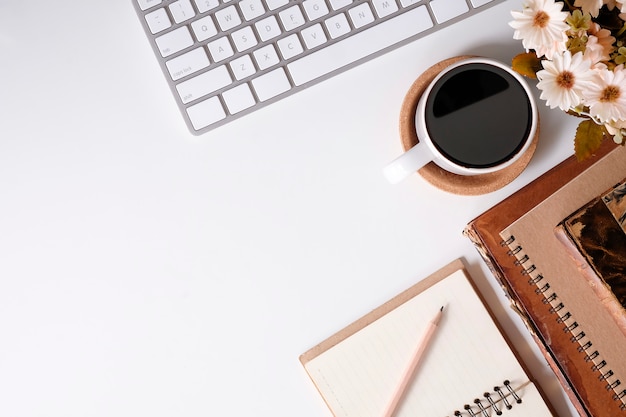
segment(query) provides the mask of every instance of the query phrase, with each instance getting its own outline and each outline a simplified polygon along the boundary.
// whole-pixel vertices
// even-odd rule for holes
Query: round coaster
[[[527,151],[512,165],[497,172],[470,176],[458,175],[445,170],[432,162],[417,171],[424,179],[436,187],[448,192],[461,195],[477,195],[484,194],[498,190],[508,184],[521,174],[530,161],[536,149],[539,135],[539,125],[535,136]],[[417,104],[423,92],[436,75],[450,65],[462,59],[468,58],[471,56],[460,56],[444,60],[434,65],[421,74],[412,85],[406,95],[401,108],[400,117],[400,135],[403,148],[406,151],[418,143],[418,139],[415,127],[415,116]]]

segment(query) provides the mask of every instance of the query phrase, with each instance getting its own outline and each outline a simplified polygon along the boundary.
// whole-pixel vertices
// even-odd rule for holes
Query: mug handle
[[[427,147],[423,142],[418,142],[417,144],[391,162],[384,168],[383,173],[386,178],[390,183],[394,184],[398,183],[414,173],[425,165],[433,160],[433,156]]]

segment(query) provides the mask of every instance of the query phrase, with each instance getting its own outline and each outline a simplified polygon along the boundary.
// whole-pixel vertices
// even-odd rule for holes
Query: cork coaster
[[[484,194],[498,190],[513,181],[526,167],[530,161],[536,149],[539,135],[539,125],[532,142],[526,152],[513,164],[497,172],[470,176],[458,175],[445,170],[432,162],[417,171],[424,179],[436,187],[448,192],[461,195],[477,195]],[[462,59],[468,58],[471,56],[460,56],[444,60],[432,66],[416,79],[405,96],[400,113],[400,135],[403,148],[406,151],[418,143],[415,127],[415,116],[417,104],[423,92],[436,75],[447,67]]]

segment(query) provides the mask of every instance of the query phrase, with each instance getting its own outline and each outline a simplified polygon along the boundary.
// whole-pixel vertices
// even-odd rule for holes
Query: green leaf
[[[606,132],[604,126],[599,125],[591,120],[584,120],[579,125],[576,131],[576,134],[574,142],[575,154],[578,160],[581,161],[591,157],[600,147]]]

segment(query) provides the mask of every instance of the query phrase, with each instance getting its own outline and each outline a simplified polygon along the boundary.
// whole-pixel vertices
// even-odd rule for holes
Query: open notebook
[[[381,417],[429,322],[441,306],[445,306],[444,315],[438,329],[398,411],[396,416],[495,416],[499,410],[503,415],[540,417],[552,415],[547,405],[511,349],[477,293],[461,261],[457,260],[412,287],[302,355],[300,360],[335,417]]]

